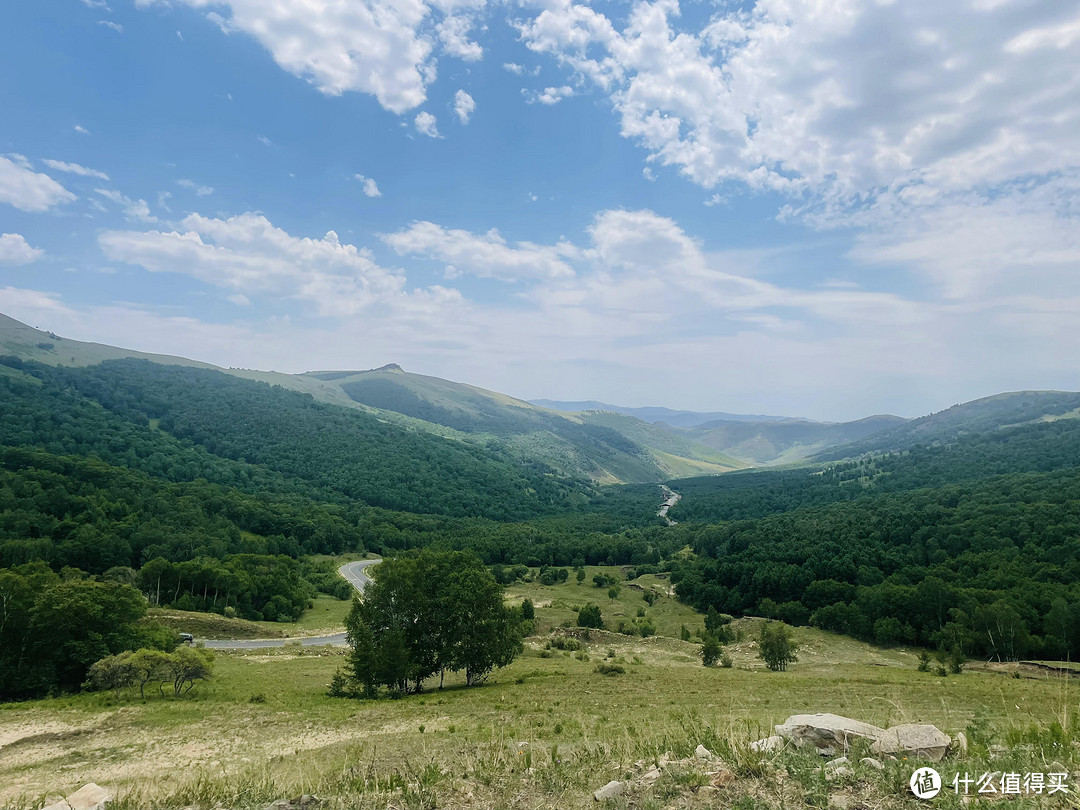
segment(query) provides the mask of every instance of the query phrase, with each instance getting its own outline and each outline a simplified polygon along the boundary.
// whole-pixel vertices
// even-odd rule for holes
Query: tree
[[[576,574],[576,580],[579,585],[585,580],[586,576],[584,569],[579,567]]]
[[[169,655],[164,663],[163,674],[172,680],[174,697],[185,694],[193,687],[196,681],[207,680],[212,677],[214,656],[209,650],[194,647],[182,646]]]
[[[522,601],[521,610],[521,616],[524,621],[529,621],[535,619],[535,608],[533,603],[530,599],[526,598]]]
[[[603,628],[603,621],[600,607],[594,603],[589,603],[579,609],[578,612],[577,622],[579,627],[595,628],[599,629]]]
[[[706,635],[702,645],[700,653],[704,667],[714,667],[719,660],[722,652],[722,648],[718,640],[713,635]]]
[[[797,647],[791,639],[791,631],[786,625],[768,620],[762,627],[759,638],[759,656],[770,670],[777,671],[785,671],[790,663],[798,661],[796,653]]]
[[[467,685],[479,684],[495,668],[507,665],[522,650],[520,632],[525,605],[519,610],[505,607],[502,587],[475,554],[425,549],[396,559],[387,559],[372,571],[373,581],[355,601],[347,621],[348,640],[351,647],[348,666],[354,679],[367,696],[374,696],[382,685],[397,693],[419,692],[427,678],[448,671],[464,671]]]

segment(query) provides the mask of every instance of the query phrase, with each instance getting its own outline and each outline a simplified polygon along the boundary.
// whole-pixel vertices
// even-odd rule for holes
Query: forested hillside
[[[767,472],[674,482],[685,499],[672,513],[686,522],[675,528],[700,556],[677,567],[674,577],[680,597],[702,610],[771,615],[796,624],[810,623],[884,644],[908,643],[961,648],[968,654],[1004,658],[1074,655],[1080,645],[1080,422],[1063,420],[973,435],[950,444],[800,470]]]

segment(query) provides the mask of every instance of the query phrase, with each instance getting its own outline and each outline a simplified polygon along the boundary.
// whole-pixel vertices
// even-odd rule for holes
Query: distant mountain
[[[734,414],[723,412],[697,412],[682,410],[675,410],[664,407],[627,407],[595,401],[558,401],[543,399],[530,400],[531,404],[554,410],[571,413],[587,411],[603,411],[622,414],[635,417],[649,423],[661,422],[674,427],[693,427],[712,421],[743,421],[760,422],[783,421],[793,418],[782,416]]]
[[[49,365],[76,367],[92,366],[108,360],[140,359],[163,365],[192,367],[216,370],[235,377],[267,383],[310,395],[317,401],[359,409],[392,424],[482,446],[496,445],[525,462],[538,462],[564,475],[587,478],[600,483],[651,482],[682,476],[718,473],[743,468],[746,464],[688,438],[674,440],[639,420],[626,420],[620,425],[606,425],[545,409],[499,393],[441,379],[408,373],[395,363],[367,371],[321,371],[297,374],[217,367],[207,363],[68,339],[51,332],[36,329],[0,314],[0,353]]]
[[[942,411],[905,422],[866,436],[860,440],[829,449],[818,456],[818,460],[831,460],[861,455],[867,453],[907,449],[916,445],[936,445],[950,443],[967,436],[1019,425],[1065,419],[1080,418],[1080,393],[1057,391],[1019,391],[999,394],[956,405]]]
[[[798,462],[834,446],[843,445],[862,438],[903,424],[907,421],[901,417],[889,415],[878,415],[844,423],[829,423],[800,420],[791,420],[776,422],[751,422],[717,421],[679,431],[690,438],[755,466],[771,465]]]
[[[652,481],[681,476],[723,472],[745,467],[746,464],[686,437],[675,437],[636,418],[621,416],[614,420],[592,418],[585,414],[560,413],[513,397],[460,383],[407,372],[395,363],[374,370],[313,372],[300,376],[336,386],[355,402],[452,429],[465,435],[494,437],[520,455],[538,458],[555,468],[582,475],[604,483]]]

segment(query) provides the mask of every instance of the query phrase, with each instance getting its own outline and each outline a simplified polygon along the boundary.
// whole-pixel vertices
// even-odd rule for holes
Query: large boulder
[[[77,791],[66,798],[67,805],[73,810],[102,810],[112,798],[111,792],[93,783],[88,783]]]
[[[884,729],[856,720],[832,714],[792,715],[782,724],[775,726],[776,734],[799,747],[813,747],[825,756],[846,751],[854,740],[861,739],[874,743],[886,733]]]
[[[952,742],[951,738],[932,725],[926,724],[904,724],[891,727],[872,745],[872,751],[876,754],[895,757],[911,757],[926,758],[936,762],[944,758],[948,752]]]

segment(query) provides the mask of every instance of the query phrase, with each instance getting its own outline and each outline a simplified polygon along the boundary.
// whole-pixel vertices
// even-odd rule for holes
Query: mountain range
[[[880,414],[837,424],[785,416],[683,411],[659,407],[633,408],[598,402],[528,401],[458,382],[408,372],[393,363],[375,369],[315,371],[298,374],[220,367],[194,360],[72,340],[0,315],[0,354],[52,366],[85,367],[112,360],[145,360],[160,365],[204,369],[309,395],[314,401],[359,410],[403,430],[418,431],[506,454],[523,462],[538,463],[558,474],[602,484],[648,482],[728,472],[744,468],[788,464],[810,459],[827,460],[949,441],[969,433],[1018,424],[1072,417],[1080,414],[1080,393],[1027,391],[995,395],[912,420]]]

